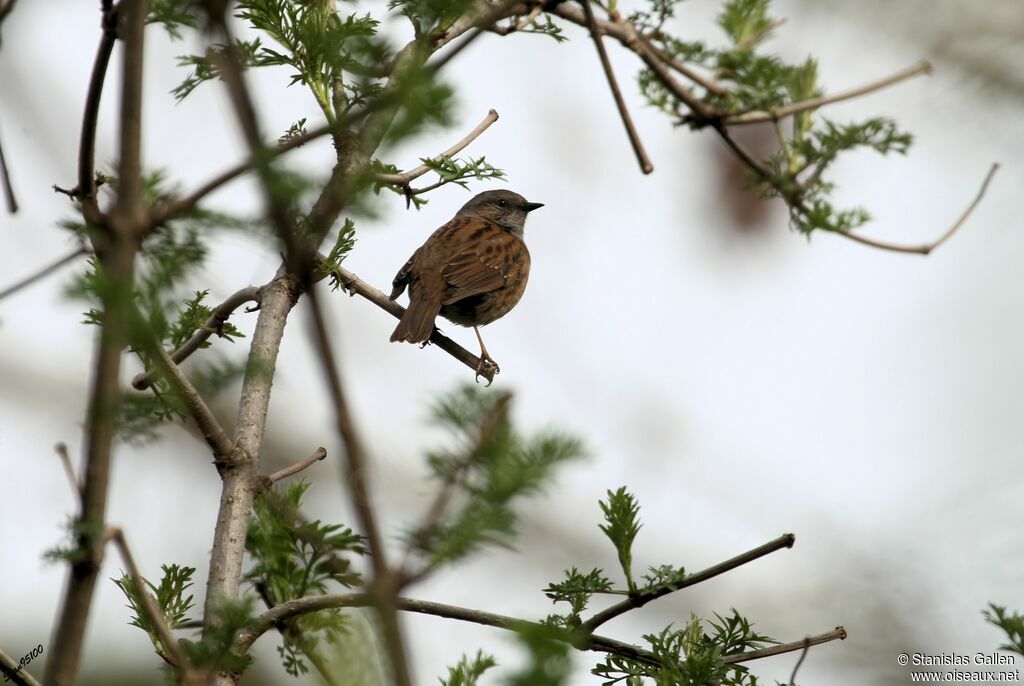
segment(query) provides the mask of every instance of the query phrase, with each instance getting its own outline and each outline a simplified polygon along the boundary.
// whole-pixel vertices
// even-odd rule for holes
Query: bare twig
[[[179,364],[201,347],[204,342],[212,335],[220,332],[223,325],[234,311],[244,303],[258,301],[260,289],[251,286],[239,290],[215,308],[203,326],[196,331],[189,339],[170,355],[170,361]],[[131,385],[138,390],[145,390],[152,381],[153,374],[151,370],[136,375],[132,380]]]
[[[590,0],[581,0],[589,30],[598,54],[600,62],[617,107],[620,116],[641,169],[644,174],[650,174],[654,168],[642,144],[619,87],[606,51],[591,7]]]
[[[813,646],[836,640],[843,640],[847,639],[847,633],[843,626],[839,626],[832,631],[793,642],[756,650],[729,654],[723,656],[723,661],[728,664],[745,662],[804,649],[807,646]]]
[[[691,91],[676,80],[668,71],[659,51],[636,28],[631,22],[623,20],[614,22],[595,19],[600,32],[613,38],[640,57],[670,91],[694,113],[694,117],[702,122],[713,120],[717,113],[695,96]],[[562,2],[549,9],[550,13],[583,27],[588,27],[588,22],[584,11],[569,3]],[[691,74],[683,74],[706,88],[707,84],[692,78]]]
[[[18,206],[3,150],[2,144],[0,144],[0,182],[2,182],[9,213],[13,214],[18,211]],[[2,21],[2,14],[0,14],[0,21]]]
[[[371,302],[400,320],[406,309],[396,302],[390,299],[382,292],[345,269],[341,268],[337,274],[340,282],[350,293],[357,294]],[[429,341],[474,371],[481,369],[482,362],[479,357],[464,348],[443,334],[435,328]],[[492,382],[496,371],[492,365],[482,367],[481,376]]]
[[[27,287],[44,278],[57,270],[61,267],[90,252],[85,247],[79,247],[74,251],[43,267],[13,284],[0,291],[0,300],[5,298]]]
[[[998,163],[993,163],[980,188],[974,199],[953,225],[943,234],[933,242],[916,246],[891,243],[869,238],[850,232],[834,232],[840,235],[854,241],[873,247],[896,252],[928,255],[939,247],[957,232],[973,212],[983,198],[992,179],[1000,166]]]
[[[266,477],[266,484],[268,485],[298,473],[319,461],[325,459],[327,455],[327,451],[324,447],[320,447],[310,456],[302,461],[277,471],[271,474]]]
[[[663,585],[629,597],[595,614],[580,626],[582,632],[591,633],[597,628],[611,619],[644,605],[656,599],[707,580],[784,548],[791,548],[796,538],[791,534],[785,534],[776,539],[735,557],[696,573],[688,575],[682,581]]]
[[[83,492],[82,485],[77,477],[68,452],[67,446],[62,442],[55,444],[55,450],[60,458],[67,477],[74,493],[77,501],[80,506],[83,496]]]
[[[42,684],[37,680],[21,665],[0,649],[0,671],[5,675],[5,681],[8,677],[16,686],[42,686]]]
[[[141,122],[144,31],[148,7],[148,0],[126,0],[119,7],[124,43],[120,122],[119,188],[109,233],[99,254],[109,286],[104,292],[101,325],[86,424],[86,460],[81,511],[77,521],[89,525],[79,527],[77,544],[83,554],[73,563],[52,643],[53,651],[47,664],[44,682],[51,686],[70,686],[75,682],[90,608],[103,557],[103,533],[119,392],[119,376],[129,314],[138,233],[144,212],[141,190]],[[102,47],[96,64],[105,61]],[[86,200],[83,196],[83,213],[86,209]],[[89,138],[83,130],[83,142]],[[82,129],[89,129],[87,120]],[[92,157],[83,151],[82,157]]]
[[[723,123],[730,126],[752,124],[778,120],[801,112],[861,96],[881,89],[921,74],[930,74],[934,68],[929,62],[922,60],[910,67],[882,79],[854,88],[831,95],[798,102],[782,107],[773,108],[769,111],[752,111],[724,118]]]
[[[788,686],[795,686],[795,678],[806,657],[811,645],[809,638],[805,638],[803,642],[803,649],[797,662],[795,665],[790,678]]]
[[[110,528],[105,533],[105,538],[113,542],[119,551],[137,595],[142,602],[144,612],[152,625],[155,629],[162,645],[169,653],[173,665],[179,670],[179,683],[188,683],[189,661],[171,632],[163,612],[158,606],[155,599],[149,592],[126,541],[123,532],[120,528]]]
[[[499,119],[499,114],[491,108],[485,117],[469,134],[452,146],[432,159],[435,162],[439,162],[443,159],[452,157],[462,151],[484,132],[488,128]],[[406,186],[414,180],[429,172],[431,168],[426,165],[421,165],[413,169],[395,174],[378,174],[375,179],[380,183]]]

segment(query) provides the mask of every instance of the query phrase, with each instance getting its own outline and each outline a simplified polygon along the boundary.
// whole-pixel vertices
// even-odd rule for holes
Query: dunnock
[[[498,366],[487,352],[478,328],[502,317],[516,305],[525,291],[530,269],[530,256],[523,238],[526,214],[544,205],[527,201],[521,196],[506,189],[481,192],[465,204],[451,220],[434,232],[410,258],[394,278],[390,299],[394,300],[409,286],[410,304],[390,338],[391,341],[426,342],[433,333],[435,317],[439,314],[456,324],[473,327],[481,347],[481,368],[488,363]]]

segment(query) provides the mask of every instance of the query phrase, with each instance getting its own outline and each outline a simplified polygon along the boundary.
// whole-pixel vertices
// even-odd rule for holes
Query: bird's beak
[[[527,213],[537,209],[544,206],[544,203],[527,202],[522,205],[522,209]]]

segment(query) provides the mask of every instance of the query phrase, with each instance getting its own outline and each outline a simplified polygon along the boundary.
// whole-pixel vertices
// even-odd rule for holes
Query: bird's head
[[[517,235],[522,236],[527,213],[544,206],[540,203],[528,202],[525,198],[514,192],[506,190],[492,190],[480,193],[475,196],[460,209],[456,216],[474,216],[490,220],[509,231]]]

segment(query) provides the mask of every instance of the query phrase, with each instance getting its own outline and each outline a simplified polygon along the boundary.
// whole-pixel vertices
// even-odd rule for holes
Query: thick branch
[[[288,315],[298,298],[299,286],[295,279],[289,276],[282,267],[271,282],[260,289],[260,312],[252,337],[238,412],[233,457],[220,469],[223,480],[222,492],[213,544],[204,615],[207,626],[213,620],[217,604],[224,598],[233,598],[238,596],[244,551],[244,546],[253,500],[261,485],[258,467],[276,362]]]
[[[103,557],[103,531],[119,391],[118,381],[129,314],[139,219],[144,213],[141,191],[141,164],[142,70],[144,31],[148,5],[147,0],[126,0],[117,13],[123,21],[124,54],[121,102],[119,176],[121,180],[107,245],[98,251],[108,286],[103,298],[103,312],[86,424],[87,442],[81,513],[78,519],[78,546],[84,554],[71,567],[69,580],[52,644],[53,648],[44,680],[49,686],[71,686],[76,680],[88,615]]]
[[[769,111],[754,111],[728,117],[722,120],[724,124],[732,126],[776,121],[798,113],[861,96],[881,89],[921,74],[931,74],[933,67],[929,62],[922,60],[914,65],[885,78],[854,88],[831,95],[798,102],[781,107],[774,108]]]
[[[338,270],[337,276],[342,285],[351,293],[357,294],[371,302],[400,320],[406,309],[396,302],[390,299],[382,292],[350,272],[342,268]],[[482,365],[481,359],[452,340],[435,328],[429,340],[433,344],[467,366],[475,372],[481,368],[480,375],[492,383],[495,372],[493,365]]]
[[[584,10],[588,28],[596,48],[600,62],[617,108],[640,167],[644,174],[649,174],[653,172],[654,168],[642,144],[619,87],[609,59],[589,0],[581,0]]]
[[[439,162],[445,158],[450,158],[457,154],[467,147],[488,128],[499,119],[499,115],[494,109],[490,109],[484,119],[470,132],[462,139],[452,146],[432,159],[435,162]],[[413,169],[396,174],[377,174],[376,179],[379,183],[406,186],[414,180],[429,172],[431,168],[426,165],[421,165]]]
[[[258,300],[260,289],[250,286],[236,292],[215,308],[203,326],[194,333],[191,338],[170,354],[170,359],[174,364],[179,364],[201,347],[204,342],[212,335],[220,332],[221,328],[236,308],[248,302],[253,302]],[[135,376],[132,380],[131,385],[138,390],[144,390],[151,384],[154,373],[150,370]]]
[[[659,598],[679,590],[695,585],[784,548],[791,548],[796,538],[791,534],[785,534],[763,545],[701,571],[688,576],[679,583],[665,584],[632,596],[597,613],[581,625],[581,630],[586,633],[591,633],[597,628],[608,621]]]

